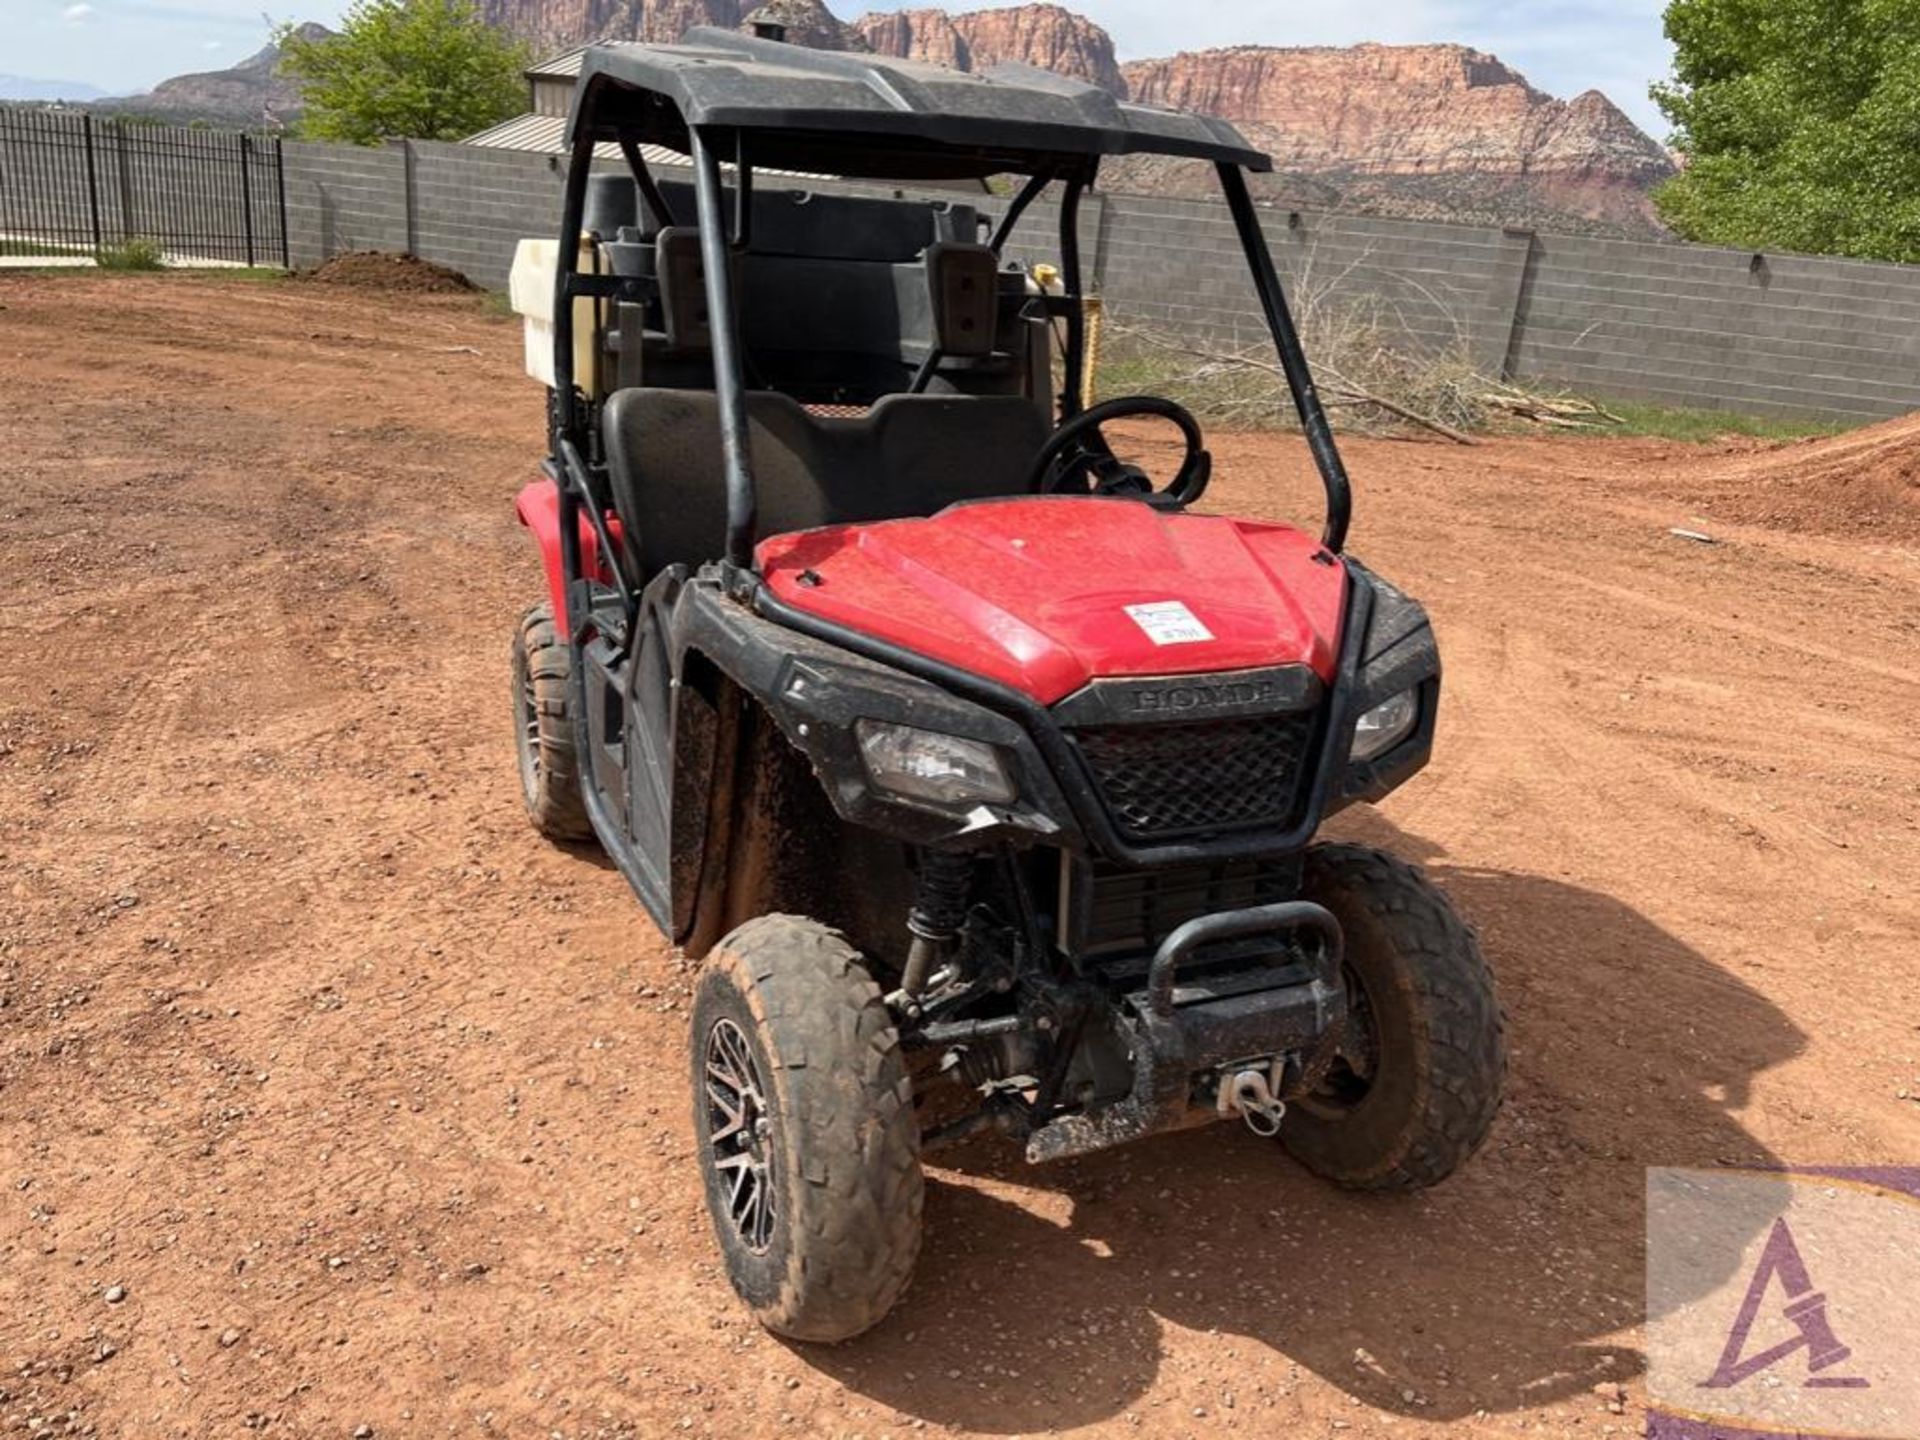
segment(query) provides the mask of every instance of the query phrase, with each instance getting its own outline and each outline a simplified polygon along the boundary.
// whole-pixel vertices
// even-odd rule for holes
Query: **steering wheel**
[[[1073,494],[1135,497],[1161,509],[1181,509],[1197,501],[1207,488],[1213,464],[1197,421],[1185,407],[1161,397],[1135,396],[1105,401],[1062,423],[1036,457],[1027,488],[1038,494]],[[1181,429],[1186,449],[1177,475],[1164,489],[1156,490],[1150,477],[1138,467],[1117,458],[1101,430],[1106,423],[1135,415],[1166,419]]]

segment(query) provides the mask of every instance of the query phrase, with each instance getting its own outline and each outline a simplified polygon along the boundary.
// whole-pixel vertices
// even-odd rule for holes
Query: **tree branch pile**
[[[1454,322],[1450,343],[1411,342],[1408,319],[1376,293],[1350,294],[1348,273],[1316,281],[1310,258],[1290,290],[1294,312],[1321,400],[1329,409],[1341,411],[1344,428],[1365,433],[1425,432],[1462,446],[1476,445],[1474,434],[1497,421],[1522,421],[1557,429],[1585,429],[1623,422],[1596,404],[1573,397],[1538,393],[1482,374],[1471,361],[1464,327]],[[1176,335],[1124,322],[1107,311],[1108,349],[1096,382],[1105,394],[1150,390],[1168,395],[1215,422],[1257,429],[1295,423],[1283,371],[1265,335],[1253,346]],[[1419,293],[1427,333],[1446,330],[1451,317],[1439,298],[1423,289]]]

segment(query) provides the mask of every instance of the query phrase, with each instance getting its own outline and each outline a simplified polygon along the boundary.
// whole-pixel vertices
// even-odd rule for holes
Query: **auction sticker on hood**
[[[1216,638],[1183,602],[1167,601],[1124,606],[1125,611],[1156,646],[1164,646],[1211,641]]]

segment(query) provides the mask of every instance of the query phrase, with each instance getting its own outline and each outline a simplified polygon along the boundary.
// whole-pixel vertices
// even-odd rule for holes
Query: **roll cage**
[[[779,168],[906,183],[1025,176],[989,241],[998,256],[1034,202],[1058,185],[1061,289],[1043,297],[1047,313],[1064,331],[1057,421],[1080,414],[1087,362],[1087,294],[1079,230],[1082,206],[1106,155],[1151,153],[1213,163],[1325,494],[1324,547],[1337,554],[1344,546],[1351,513],[1351,489],[1245,178],[1272,164],[1223,121],[1119,102],[1095,87],[1024,67],[1003,67],[980,77],[866,56],[808,50],[771,39],[697,28],[682,46],[597,46],[584,61],[569,128],[570,150],[555,281],[553,386],[549,422],[552,465],[559,483],[561,556],[570,589],[582,573],[580,525],[587,524],[605,556],[617,555],[587,464],[596,447],[590,407],[575,385],[575,302],[628,299],[634,281],[580,270],[579,248],[596,148],[609,142],[620,150],[642,203],[660,226],[678,222],[639,147],[660,144],[691,159],[726,492],[725,577],[729,590],[752,586],[759,500],[750,445],[744,359],[733,256],[749,244],[755,169]],[[637,600],[616,566],[611,577],[630,616]],[[913,382],[917,391],[942,357],[936,347]],[[730,206],[722,165],[734,168]]]

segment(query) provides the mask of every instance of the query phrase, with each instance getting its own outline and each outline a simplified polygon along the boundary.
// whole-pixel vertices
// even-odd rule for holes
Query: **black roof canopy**
[[[690,127],[752,131],[748,154],[755,163],[783,168],[902,180],[980,177],[997,173],[1090,170],[1102,156],[1149,153],[1271,171],[1271,160],[1223,120],[1121,101],[1096,86],[1026,66],[1001,66],[981,75],[864,54],[822,51],[720,29],[695,28],[678,45],[612,44],[590,48],[582,62],[569,128],[569,137],[629,138],[687,152]]]

